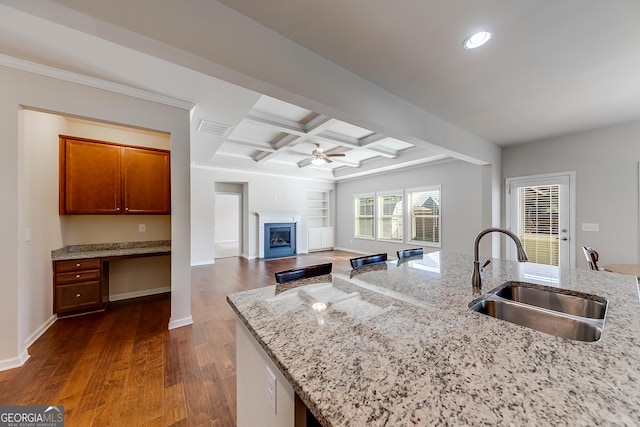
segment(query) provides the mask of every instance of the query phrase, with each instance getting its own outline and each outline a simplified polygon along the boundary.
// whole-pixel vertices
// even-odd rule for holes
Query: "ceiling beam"
[[[306,130],[304,126],[298,123],[262,113],[258,116],[253,113],[246,116],[243,120],[271,128],[272,129],[280,131],[284,133],[300,136],[306,135]]]

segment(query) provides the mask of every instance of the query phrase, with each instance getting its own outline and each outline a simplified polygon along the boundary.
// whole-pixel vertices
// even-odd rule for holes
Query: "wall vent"
[[[197,131],[223,137],[230,130],[231,126],[223,124],[213,122],[205,120],[201,120],[199,125]]]

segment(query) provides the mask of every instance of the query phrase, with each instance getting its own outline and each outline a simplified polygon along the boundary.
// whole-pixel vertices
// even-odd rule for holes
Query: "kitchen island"
[[[561,338],[471,311],[468,305],[481,296],[471,290],[472,257],[438,252],[404,263],[391,262],[357,275],[334,274],[332,282],[309,284],[280,292],[274,285],[231,295],[227,298],[238,317],[238,425],[242,427],[246,408],[258,408],[255,402],[243,402],[242,390],[255,374],[247,376],[241,371],[250,365],[243,361],[247,338],[269,358],[281,380],[324,426],[490,425],[640,425],[640,367],[640,310],[637,281],[633,276],[586,270],[574,270],[494,259],[485,270],[483,295],[510,279],[578,291],[606,298],[608,305],[602,337],[593,343]],[[267,397],[263,365],[258,370],[254,395]],[[288,405],[283,414],[293,423],[293,405]]]

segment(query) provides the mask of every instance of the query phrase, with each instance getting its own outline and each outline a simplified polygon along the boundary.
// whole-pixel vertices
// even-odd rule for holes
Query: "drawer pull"
[[[82,264],[78,263],[77,262],[76,267],[80,267],[81,265]]]
[[[77,273],[76,278],[80,278],[81,276],[82,275],[78,274]]]
[[[82,295],[79,293],[78,293],[76,294],[76,298],[78,298]]]

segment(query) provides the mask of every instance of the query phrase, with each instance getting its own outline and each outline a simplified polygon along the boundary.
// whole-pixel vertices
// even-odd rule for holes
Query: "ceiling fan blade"
[[[346,155],[343,153],[337,153],[333,154],[329,153],[328,154],[324,154],[328,157],[343,157]]]

